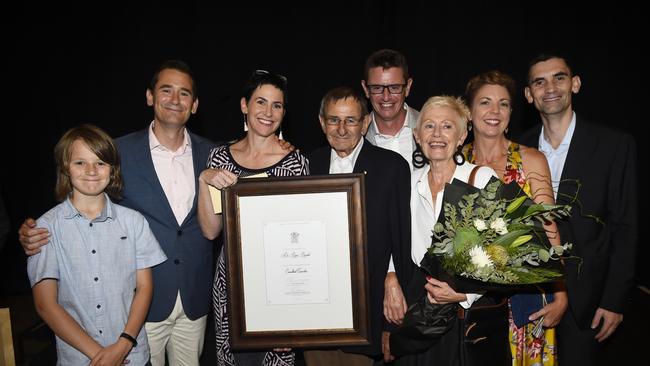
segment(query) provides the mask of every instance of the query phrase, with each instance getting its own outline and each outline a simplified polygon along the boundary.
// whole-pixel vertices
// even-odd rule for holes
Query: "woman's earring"
[[[244,120],[244,132],[247,132],[248,131],[247,120],[247,114],[245,113],[243,114]]]
[[[468,125],[467,127],[468,131],[472,131],[472,122],[470,121],[469,120]]]
[[[425,166],[428,162],[425,157],[421,149],[420,145],[416,142],[416,147],[412,154],[412,159],[413,167],[416,168],[421,168]]]
[[[462,145],[459,145],[456,151],[453,155],[453,159],[456,165],[459,166],[464,164],[466,160],[464,155],[462,151],[463,147]]]

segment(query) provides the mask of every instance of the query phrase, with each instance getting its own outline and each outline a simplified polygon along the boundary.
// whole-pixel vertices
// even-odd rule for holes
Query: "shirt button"
[[[176,265],[180,264],[180,260],[179,259],[175,259],[174,262]]]
[[[101,307],[101,305],[99,304],[95,307],[98,309],[102,308]]]
[[[181,236],[182,234],[182,230],[178,230],[177,233],[178,236]]]
[[[97,253],[95,252],[97,251],[93,249],[91,252],[93,254]]]
[[[94,225],[91,223],[88,225],[91,227]]]
[[[98,281],[98,277],[94,277],[94,281],[97,282]]]
[[[102,334],[104,332],[101,330],[99,330],[99,333]]]

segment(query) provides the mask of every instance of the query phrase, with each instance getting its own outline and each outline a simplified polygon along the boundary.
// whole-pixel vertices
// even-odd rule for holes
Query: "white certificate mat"
[[[246,223],[246,227],[241,227],[240,232],[244,302],[245,306],[245,331],[311,330],[324,329],[353,329],[352,294],[348,209],[346,192],[326,192],[322,193],[288,194],[261,196],[243,196],[238,198],[240,222]],[[296,212],[300,212],[300,221],[296,221]]]
[[[264,237],[263,244],[265,252],[265,263],[264,268],[266,280],[267,297],[266,301],[268,305],[329,304],[329,297],[327,265],[327,250],[325,230],[325,224],[321,221],[309,221],[307,222],[269,222],[264,225]]]

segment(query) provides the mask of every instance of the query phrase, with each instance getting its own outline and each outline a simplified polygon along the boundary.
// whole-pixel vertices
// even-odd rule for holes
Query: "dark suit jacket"
[[[153,233],[169,260],[152,268],[154,287],[153,298],[146,321],[155,322],[161,321],[168,317],[174,306],[179,289],[185,314],[193,320],[207,314],[211,308],[211,295],[213,275],[213,242],[203,237],[197,219],[197,206],[198,186],[191,210],[183,223],[179,226],[156,174],[151,155],[147,128],[116,139],[121,158],[121,164],[124,181],[123,199],[120,204],[138,211],[145,216]],[[204,170],[210,149],[214,147],[213,143],[190,132],[195,177]]]
[[[410,242],[410,170],[407,162],[397,153],[374,146],[365,140],[353,169],[353,173],[365,173],[365,198],[367,232],[368,265],[370,293],[371,347],[346,347],[345,351],[375,355],[381,354],[381,334],[385,324],[383,312],[384,283],[391,254],[392,254],[399,282],[404,289],[410,277],[413,266],[411,258]],[[320,175],[329,174],[331,148],[327,146],[307,154],[310,164],[311,175]]]
[[[573,241],[572,255],[582,258],[581,266],[577,261],[566,261],[565,272],[570,306],[579,327],[588,329],[598,306],[622,314],[633,281],[637,240],[637,185],[635,140],[629,135],[578,119],[562,173],[557,199],[558,203],[569,203],[576,192],[579,184],[578,202],[573,203],[572,214],[567,223],[558,222],[563,242]],[[541,123],[524,134],[519,141],[525,145],[537,148],[541,131]],[[604,221],[603,225],[588,215],[593,215]]]

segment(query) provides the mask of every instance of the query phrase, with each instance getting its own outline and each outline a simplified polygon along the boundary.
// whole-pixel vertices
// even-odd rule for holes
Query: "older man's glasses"
[[[344,125],[347,126],[354,127],[360,125],[362,119],[358,119],[353,117],[347,117],[343,119],[340,118],[335,116],[328,116],[325,120],[327,125],[332,126],[339,126],[341,122],[344,122]]]
[[[390,94],[400,94],[403,92],[404,88],[407,84],[405,83],[403,84],[392,84],[388,85],[372,84],[367,85],[368,91],[372,94],[383,94],[387,88]]]
[[[257,76],[270,75],[276,76],[278,78],[286,85],[288,81],[286,76],[279,74],[274,74],[266,70],[263,70],[259,69],[254,71],[253,75]]]

